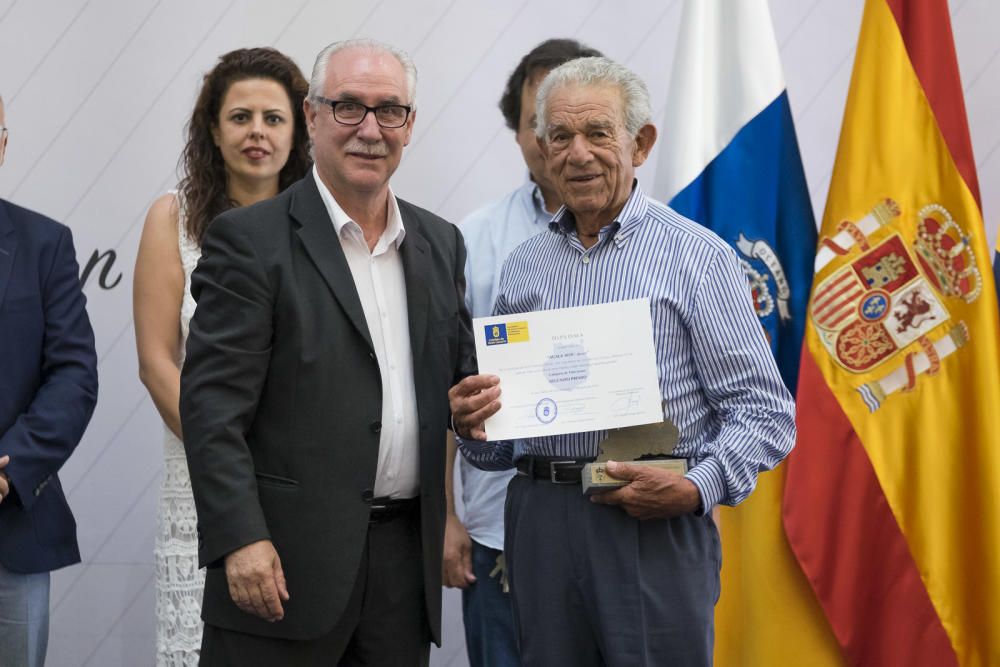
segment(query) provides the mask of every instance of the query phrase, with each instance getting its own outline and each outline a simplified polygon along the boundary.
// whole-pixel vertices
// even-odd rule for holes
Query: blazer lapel
[[[428,277],[431,273],[430,246],[423,234],[419,220],[403,201],[397,200],[400,205],[400,212],[406,234],[400,248],[406,286],[411,348],[414,360],[422,358],[427,329],[429,297]]]
[[[317,189],[314,177],[310,173],[301,181],[301,185],[293,195],[289,214],[302,225],[297,231],[307,253],[348,318],[366,342],[370,350],[374,348],[360,300],[354,281],[330,217]]]
[[[11,221],[4,201],[0,199],[0,306],[3,303],[13,266],[17,243],[13,225]]]

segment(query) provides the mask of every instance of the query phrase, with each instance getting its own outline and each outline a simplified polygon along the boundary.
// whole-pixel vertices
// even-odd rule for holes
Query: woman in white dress
[[[196,517],[183,445],[179,409],[180,372],[189,323],[196,306],[190,292],[190,278],[200,256],[200,242],[211,220],[222,211],[268,199],[306,174],[310,165],[308,137],[302,107],[309,84],[293,61],[273,48],[240,49],[224,55],[205,78],[187,129],[187,142],[182,156],[183,178],[177,189],[155,200],[146,217],[135,266],[133,304],[140,377],[165,423],[165,469],[158,513],[155,547],[156,661],[157,666],[186,666],[198,663],[202,632],[201,611],[204,572],[198,568]]]

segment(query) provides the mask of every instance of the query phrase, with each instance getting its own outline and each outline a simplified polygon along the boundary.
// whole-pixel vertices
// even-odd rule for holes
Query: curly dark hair
[[[210,222],[223,211],[239,206],[227,195],[227,177],[222,154],[213,141],[212,129],[218,126],[222,99],[233,83],[249,79],[268,79],[279,83],[288,95],[294,120],[293,145],[286,163],[279,175],[279,189],[283,190],[306,174],[310,166],[309,139],[302,105],[308,91],[308,82],[297,65],[287,56],[272,48],[237,49],[221,56],[215,67],[206,74],[187,128],[187,141],[180,160],[183,175],[179,187],[187,235],[200,243]]]
[[[551,70],[569,61],[585,57],[603,57],[602,53],[575,40],[562,38],[545,40],[524,56],[509,78],[499,104],[507,126],[513,131],[518,132],[521,112],[521,100],[523,85],[538,72]]]

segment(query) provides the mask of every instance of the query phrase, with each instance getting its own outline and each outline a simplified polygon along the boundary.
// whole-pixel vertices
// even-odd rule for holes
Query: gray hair
[[[323,49],[317,56],[310,81],[308,95],[309,99],[315,100],[318,96],[322,96],[326,78],[327,66],[332,56],[337,52],[348,49],[358,49],[378,53],[386,53],[396,58],[404,70],[407,81],[408,103],[412,108],[416,109],[416,96],[417,70],[411,58],[402,50],[385,43],[373,39],[363,38],[355,38],[332,43]]]
[[[541,83],[537,93],[535,135],[544,140],[546,133],[548,100],[553,90],[566,85],[615,85],[620,91],[622,96],[625,127],[630,136],[635,137],[641,127],[651,122],[652,114],[648,90],[641,78],[629,69],[607,58],[601,57],[587,57],[570,61],[552,70]]]

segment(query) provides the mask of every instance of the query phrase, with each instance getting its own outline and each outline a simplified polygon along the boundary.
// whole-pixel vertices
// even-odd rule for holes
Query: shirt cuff
[[[455,441],[460,450],[465,454],[471,456],[472,461],[478,458],[484,458],[491,454],[496,443],[471,439],[466,439],[460,436],[457,431],[453,430]]]
[[[695,485],[701,498],[701,506],[696,512],[696,516],[702,516],[710,511],[726,497],[726,486],[724,473],[721,464],[713,458],[707,458],[699,463],[684,476]]]

